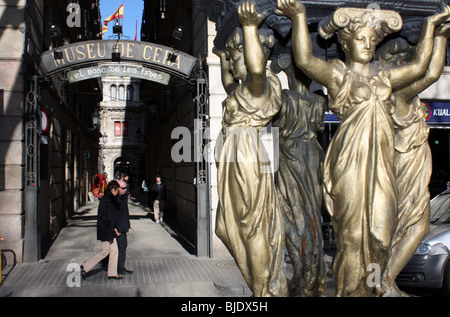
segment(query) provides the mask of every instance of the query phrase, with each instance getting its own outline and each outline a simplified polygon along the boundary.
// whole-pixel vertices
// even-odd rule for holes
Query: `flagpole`
[[[125,14],[124,9],[124,0],[123,0],[122,4],[123,8],[122,7],[123,12],[122,17],[122,22],[123,30],[125,30],[124,17],[125,15],[124,12]]]
[[[135,32],[135,36],[134,40],[137,41],[137,17],[136,15],[136,19]]]

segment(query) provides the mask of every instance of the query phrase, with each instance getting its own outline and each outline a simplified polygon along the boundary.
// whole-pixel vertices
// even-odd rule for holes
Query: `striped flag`
[[[102,30],[102,38],[104,34],[105,32],[106,34],[108,27],[108,23],[111,21],[118,19],[123,19],[123,11],[124,5],[122,2],[122,4],[112,15],[105,19],[103,23],[104,23]]]

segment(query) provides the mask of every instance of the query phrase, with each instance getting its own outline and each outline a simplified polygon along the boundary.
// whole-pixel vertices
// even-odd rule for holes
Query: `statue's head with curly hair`
[[[275,42],[275,38],[272,30],[265,28],[259,29],[259,38],[264,50],[265,55],[267,60],[269,56],[271,51],[274,46]],[[232,49],[237,50],[243,52],[243,36],[242,29],[237,26],[229,36],[226,42],[226,47],[227,51]]]
[[[229,36],[226,42],[226,57],[230,62],[230,70],[236,79],[244,79],[246,72],[244,57],[243,33],[241,28],[237,27],[233,31]],[[271,50],[274,46],[275,42],[273,31],[265,28],[259,29],[259,39],[262,45],[264,52],[266,60],[269,58]]]
[[[369,55],[373,58],[376,45],[382,41],[386,35],[400,30],[402,25],[402,20],[399,14],[393,11],[383,10],[371,10],[359,8],[338,8],[331,16],[324,20],[319,25],[319,33],[323,38],[327,39],[337,32],[338,40],[347,56],[352,58],[357,56],[350,56],[354,53],[361,53],[355,51],[359,42],[367,47],[366,52],[361,52]],[[367,43],[360,42],[364,41]]]

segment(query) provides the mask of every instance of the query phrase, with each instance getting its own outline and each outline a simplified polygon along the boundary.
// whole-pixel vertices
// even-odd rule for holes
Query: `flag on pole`
[[[105,19],[103,23],[104,23],[102,30],[102,38],[104,34],[105,32],[106,34],[108,27],[108,23],[111,21],[118,19],[123,19],[123,10],[124,4],[122,3],[121,5],[112,15]]]
[[[138,40],[137,39],[137,29],[138,25],[137,18],[136,16],[136,23],[135,36],[134,41]]]

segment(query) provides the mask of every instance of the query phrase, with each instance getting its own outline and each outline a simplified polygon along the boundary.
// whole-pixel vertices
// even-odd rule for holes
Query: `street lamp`
[[[63,52],[59,49],[58,49],[60,40],[61,32],[57,24],[51,24],[49,33],[52,40],[53,56],[55,60],[59,60],[63,59]]]
[[[113,48],[113,50],[111,54],[111,60],[114,62],[120,62],[121,58],[121,54],[118,50],[117,45],[114,45]]]
[[[99,123],[99,113],[97,109],[92,113],[92,122],[94,127],[98,127],[97,126]]]
[[[122,30],[122,24],[121,26],[119,20],[116,20],[115,25],[113,27],[113,34],[119,34],[119,36],[123,33]]]
[[[106,133],[104,132],[101,138],[102,138],[102,143],[104,144],[108,143],[107,142],[108,137]]]

